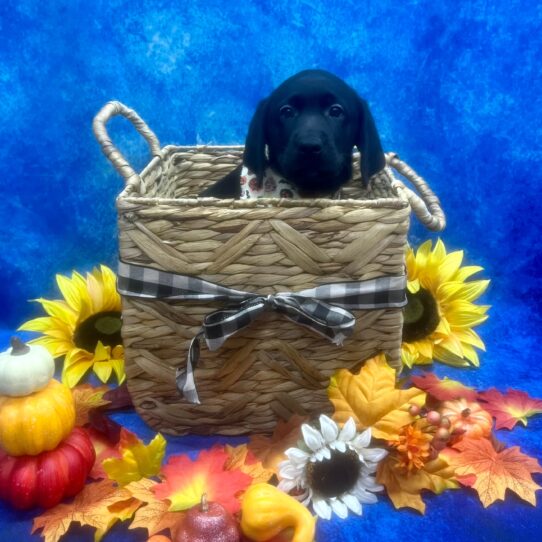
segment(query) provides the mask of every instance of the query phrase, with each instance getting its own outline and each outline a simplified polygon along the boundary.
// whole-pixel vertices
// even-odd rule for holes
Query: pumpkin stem
[[[205,513],[208,512],[209,506],[208,508],[207,494],[205,493],[203,493],[201,498],[201,502],[200,507],[201,507],[201,511]]]
[[[12,349],[11,354],[17,356],[26,354],[30,351],[30,347],[16,336],[12,336],[10,341]]]
[[[469,417],[471,413],[471,409],[469,408],[465,408],[461,413],[462,417],[467,418]]]

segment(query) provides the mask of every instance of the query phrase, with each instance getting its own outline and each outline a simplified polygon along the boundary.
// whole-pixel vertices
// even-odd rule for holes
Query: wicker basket
[[[418,196],[392,175],[389,167],[371,179],[368,190],[362,190],[357,167],[352,183],[344,189],[341,200],[223,200],[195,197],[209,184],[215,182],[240,163],[243,147],[161,147],[156,137],[134,111],[117,102],[109,102],[97,115],[92,126],[103,151],[127,182],[117,201],[121,261],[184,275],[196,276],[224,286],[265,295],[281,292],[295,292],[327,283],[370,280],[379,277],[404,275],[406,238],[411,210],[432,230],[442,230],[445,221],[438,200],[420,177],[394,155],[387,155],[388,164],[412,181],[422,196]],[[123,302],[123,334],[128,385],[135,407],[142,418],[157,430],[178,435],[187,433],[232,435],[273,430],[277,417],[329,411],[326,389],[330,376],[340,368],[357,369],[365,359],[384,351],[392,365],[400,367],[402,308],[391,308],[353,311],[356,319],[354,332],[341,347],[273,311],[264,312],[255,322],[228,339],[218,351],[202,350],[200,363],[194,373],[201,404],[190,404],[176,389],[176,368],[185,365],[189,345],[200,330],[204,317],[222,305],[214,303],[124,297]],[[154,158],[138,175],[112,144],[104,125],[115,115],[127,117],[149,144]]]

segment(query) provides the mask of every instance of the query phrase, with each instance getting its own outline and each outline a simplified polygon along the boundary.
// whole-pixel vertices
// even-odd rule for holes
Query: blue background
[[[0,347],[6,346],[9,333],[28,318],[41,315],[38,307],[26,301],[39,296],[57,298],[54,274],[89,270],[98,263],[114,265],[116,250],[115,198],[123,184],[101,153],[90,128],[93,116],[109,99],[116,99],[137,110],[164,144],[241,144],[256,103],[287,77],[304,68],[325,68],[344,78],[368,100],[386,150],[394,150],[428,180],[441,199],[448,216],[448,228],[442,237],[450,249],[465,249],[467,263],[483,265],[492,283],[483,301],[492,305],[490,320],[480,329],[487,346],[480,370],[460,371],[441,366],[436,371],[483,389],[515,387],[542,398],[542,366],[540,354],[542,237],[541,232],[540,164],[542,159],[541,112],[541,2],[475,0],[468,3],[392,0],[370,2],[298,0],[263,2],[105,0],[40,2],[3,0],[0,4],[0,248]],[[513,498],[484,511],[473,493],[463,490],[431,498],[425,518],[407,511],[394,512],[386,500],[365,509],[365,517],[344,522],[321,522],[319,540],[446,540],[539,540],[542,512]],[[126,122],[114,120],[110,129],[113,139],[138,170],[149,160],[146,146]],[[541,460],[542,420],[534,417],[527,428],[504,433],[499,437]],[[0,506],[0,532],[22,541],[40,539],[28,536],[31,514],[14,514]],[[125,415],[123,421],[144,436],[151,434],[136,416]],[[411,238],[415,245],[431,236],[414,223]],[[174,439],[170,453],[178,446],[199,447],[202,441]]]

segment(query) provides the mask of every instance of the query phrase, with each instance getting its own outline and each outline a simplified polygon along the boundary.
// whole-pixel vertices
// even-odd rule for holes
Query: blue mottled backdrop
[[[115,197],[123,185],[101,153],[90,130],[92,117],[107,100],[117,99],[137,110],[165,144],[242,143],[255,104],[285,78],[303,68],[322,67],[344,78],[369,100],[385,149],[396,151],[432,184],[447,211],[449,226],[443,237],[450,249],[465,248],[467,262],[484,266],[492,284],[483,301],[492,305],[490,321],[480,331],[487,345],[480,370],[459,372],[443,367],[437,371],[483,388],[513,386],[542,397],[540,344],[542,264],[540,169],[542,158],[541,111],[542,6],[539,1],[357,1],[276,0],[269,2],[111,0],[63,1],[1,0],[0,7],[0,319],[2,348],[10,331],[40,312],[27,299],[56,296],[54,274],[88,270],[100,262],[114,265],[116,250]],[[542,512],[514,499],[484,511],[473,494],[465,490],[430,498],[426,517],[406,511],[394,512],[387,501],[366,509],[365,518],[340,524],[322,522],[319,540],[399,540],[417,542],[447,540],[540,540],[536,528],[542,525]],[[147,149],[126,122],[114,120],[111,129],[113,138],[137,169],[148,161]],[[527,428],[504,433],[499,437],[542,459],[542,421],[534,418]],[[38,540],[28,535],[30,514],[17,516],[0,507],[2,540]],[[416,224],[411,235],[414,244],[430,236]],[[144,436],[148,430],[135,419],[130,422]],[[121,531],[118,539],[133,540]]]

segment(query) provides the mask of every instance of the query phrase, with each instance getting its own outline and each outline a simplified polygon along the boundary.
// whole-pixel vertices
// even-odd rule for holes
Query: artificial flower
[[[424,464],[429,460],[431,453],[431,443],[433,436],[428,430],[430,426],[421,419],[416,422],[403,427],[395,439],[388,441],[389,445],[396,449],[398,459],[396,465],[397,468],[402,468],[409,472],[423,468]]]
[[[303,424],[301,428],[303,439],[297,447],[289,448],[285,453],[288,459],[279,464],[279,488],[286,492],[301,490],[300,494],[295,496],[305,504],[311,502],[316,515],[329,520],[334,512],[340,518],[346,518],[349,510],[358,515],[362,514],[362,504],[376,503],[378,497],[373,493],[382,490],[383,486],[377,484],[374,477],[378,464],[387,453],[384,449],[368,448],[372,437],[370,428],[358,434],[354,420],[350,417],[340,431],[337,424],[327,416],[320,415],[320,431],[307,424]]]
[[[85,277],[74,271],[71,278],[61,275],[56,276],[58,287],[64,298],[63,300],[49,300],[41,298],[36,300],[49,316],[36,318],[23,324],[19,330],[40,332],[44,335],[35,339],[31,343],[44,345],[54,357],[65,356],[62,375],[62,382],[71,387],[75,386],[91,368],[102,382],[106,382],[114,372],[120,384],[125,379],[124,366],[124,352],[121,335],[121,300],[116,288],[116,277],[112,270],[103,265],[95,269]]]
[[[447,252],[443,242],[439,239],[434,248],[431,239],[422,244],[416,252],[410,247],[407,251],[406,261],[407,267],[407,304],[404,315],[402,355],[403,364],[410,367],[416,364],[430,364],[434,359],[450,365],[462,367],[472,365],[478,366],[480,362],[475,348],[485,350],[485,344],[472,328],[484,322],[488,317],[486,313],[489,307],[474,304],[475,300],[483,294],[489,284],[488,280],[466,281],[474,274],[483,269],[477,266],[461,266],[463,259],[463,251]]]

